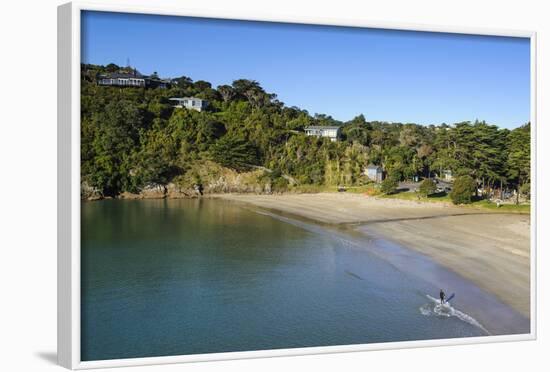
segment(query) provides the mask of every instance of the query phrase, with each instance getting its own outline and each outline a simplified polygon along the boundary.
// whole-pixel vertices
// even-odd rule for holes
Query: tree
[[[227,85],[219,85],[217,89],[221,96],[224,102],[226,103],[233,99],[234,98],[236,94],[235,90],[231,86]]]
[[[429,177],[431,176],[431,161],[430,156],[433,152],[433,148],[432,145],[425,143],[421,144],[416,150],[418,159],[420,160],[420,165],[422,169],[424,174]]]
[[[177,78],[172,79],[172,81],[176,83],[178,88],[183,90],[193,86],[193,80],[190,78],[186,76],[182,76]]]
[[[314,116],[314,120],[316,125],[325,126],[338,126],[342,125],[342,122],[333,118],[333,117],[329,115],[316,113]]]
[[[436,192],[437,188],[436,183],[431,179],[427,179],[423,180],[419,187],[419,193],[425,197],[426,197]]]
[[[519,193],[520,195],[522,184],[530,182],[530,123],[527,124],[510,132],[508,136],[508,144],[507,148],[508,152],[508,156],[506,162],[508,169],[507,175],[516,189],[516,203],[519,203]]]
[[[96,127],[92,144],[94,156],[85,167],[91,172],[86,178],[90,185],[97,188],[105,195],[113,196],[123,191],[133,191],[130,170],[132,166],[132,158],[139,146],[139,133],[143,128],[143,116],[140,110],[130,101],[122,100],[109,103],[103,112],[95,113],[91,123]]]
[[[234,169],[238,171],[245,171],[249,170],[254,166],[259,164],[258,150],[246,140],[232,136],[226,135],[219,140],[211,147],[210,152],[214,161],[226,167]]]
[[[342,127],[342,131],[343,135],[347,141],[351,143],[356,142],[360,143],[362,145],[369,146],[369,134],[370,126],[366,121],[364,115],[360,114],[362,115],[357,116],[348,122]]]
[[[520,188],[519,192],[526,197],[527,200],[530,200],[531,188],[531,184],[529,183],[524,183]]]
[[[507,187],[518,190],[518,195],[527,196],[530,180],[530,124],[510,131],[480,121],[426,126],[408,123],[369,122],[362,114],[345,123],[325,114],[312,114],[298,107],[287,107],[272,94],[266,92],[256,80],[237,79],[230,85],[221,85],[214,89],[208,81],[197,81],[185,76],[173,79],[174,84],[169,89],[147,89],[98,86],[97,77],[110,71],[120,71],[120,66],[81,64],[81,179],[106,195],[115,196],[124,191],[138,191],[145,183],[167,183],[182,178],[191,179],[189,172],[195,172],[212,159],[220,166],[246,171],[257,165],[276,170],[301,184],[328,185],[361,185],[365,180],[362,170],[367,163],[379,164],[393,176],[385,184],[388,192],[394,192],[398,181],[422,174],[428,177],[435,172],[441,176],[448,169],[456,176],[469,176],[487,192]],[[325,138],[307,137],[303,131],[309,125],[342,126],[343,141],[331,142]],[[173,108],[169,97],[197,96],[209,100],[209,110],[200,112]]]
[[[381,191],[386,194],[391,194],[396,192],[397,190],[398,185],[398,181],[396,177],[394,176],[390,176],[388,177],[382,181],[381,186]]]
[[[461,176],[455,179],[450,195],[451,199],[454,204],[468,204],[472,202],[472,197],[476,189],[476,184],[474,180],[471,176]]]
[[[266,106],[276,99],[276,95],[267,93],[265,91],[260,85],[257,81],[244,79],[239,79],[232,82],[232,86],[234,90],[238,97],[246,99],[252,107],[257,108],[261,107]]]
[[[195,88],[202,92],[212,88],[212,84],[203,80],[198,80],[200,81],[197,81],[193,84]]]
[[[154,128],[144,133],[142,141],[143,145],[140,152],[136,154],[134,162],[133,172],[134,186],[138,189],[150,184],[167,184],[175,176],[181,172],[181,169],[176,165],[178,152],[176,141],[167,128],[163,128],[158,120]]]
[[[121,69],[120,68],[117,64],[111,63],[105,67],[106,72],[111,72],[109,73],[115,72]]]

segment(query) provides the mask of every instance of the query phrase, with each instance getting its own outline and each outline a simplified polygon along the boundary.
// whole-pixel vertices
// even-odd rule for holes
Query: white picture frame
[[[240,12],[232,13],[204,10],[150,6],[135,6],[113,2],[106,4],[97,4],[77,1],[59,6],[58,11],[58,361],[60,365],[72,369],[81,369],[175,363],[314,354],[439,346],[527,340],[536,340],[536,258],[537,192],[535,188],[537,175],[533,171],[531,221],[531,325],[529,334],[382,343],[355,345],[301,348],[189,355],[94,361],[81,361],[80,354],[80,138],[80,20],[82,11],[98,11],[196,17],[295,23],[318,25],[334,25],[402,30],[519,37],[529,38],[531,49],[531,94],[530,105],[532,169],[536,169],[536,33],[532,31],[500,30],[407,24],[374,22],[366,19],[347,20],[296,16],[284,18],[263,14]]]

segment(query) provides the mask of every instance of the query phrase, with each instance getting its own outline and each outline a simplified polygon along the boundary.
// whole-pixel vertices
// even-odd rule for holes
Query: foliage
[[[436,192],[437,187],[435,182],[431,179],[424,179],[420,185],[419,188],[419,193],[424,196],[426,197]]]
[[[455,176],[468,175],[483,188],[515,189],[527,197],[530,180],[530,123],[513,130],[502,129],[481,121],[425,126],[409,123],[391,123],[367,120],[362,114],[345,123],[324,114],[311,114],[300,108],[286,106],[254,80],[241,79],[213,88],[209,82],[183,76],[172,79],[172,87],[168,89],[130,87],[126,88],[98,86],[96,82],[100,74],[128,69],[112,64],[105,66],[83,64],[81,72],[81,179],[104,195],[115,196],[124,191],[135,192],[150,184],[165,184],[179,180],[192,180],[200,165],[210,161],[241,172],[260,166],[278,175],[271,180],[272,186],[281,190],[329,189],[338,186],[359,187],[368,183],[363,171],[367,164],[379,165],[392,177],[384,183],[386,192],[394,192],[398,182],[420,176],[428,178],[441,177],[444,171],[450,170]],[[308,125],[335,125],[341,127],[342,140],[334,143],[325,138],[307,137],[303,130]],[[173,108],[168,98],[194,96],[209,100],[208,109],[202,112]]]
[[[210,150],[213,160],[218,163],[226,167],[234,169],[238,171],[246,171],[251,169],[255,165],[259,164],[258,153],[256,148],[246,140],[233,136],[224,136],[211,147]]]
[[[527,124],[512,131],[511,131],[507,137],[507,156],[506,160],[508,168],[507,176],[512,179],[515,181],[518,199],[520,193],[527,194],[530,188],[524,188],[522,185],[530,183],[530,123]]]
[[[476,189],[476,184],[474,180],[471,176],[459,176],[454,182],[453,188],[450,194],[451,199],[454,204],[470,204],[472,201],[472,196]]]
[[[385,194],[392,194],[396,192],[398,185],[398,181],[396,177],[392,176],[390,176],[383,180],[381,184],[381,191]]]
[[[530,198],[531,190],[531,184],[529,183],[525,183],[523,184],[522,184],[519,190],[520,193],[525,196],[528,201]]]

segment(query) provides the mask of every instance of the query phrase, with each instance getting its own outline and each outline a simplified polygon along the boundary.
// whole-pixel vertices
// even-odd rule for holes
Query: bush
[[[288,180],[282,177],[277,177],[279,178],[275,178],[272,182],[272,191],[277,192],[283,192],[288,190],[289,183]]]
[[[389,194],[395,193],[397,189],[398,185],[398,180],[394,177],[387,177],[386,179],[382,181],[381,185],[381,189],[382,193]]]
[[[420,185],[419,189],[419,193],[425,197],[436,192],[437,188],[436,184],[433,180],[429,179],[424,179]]]
[[[461,176],[456,178],[453,185],[453,188],[450,194],[451,199],[454,204],[468,204],[472,202],[472,195],[476,189],[476,184],[471,176]]]
[[[220,139],[211,147],[210,152],[213,160],[225,167],[231,168],[239,172],[243,172],[251,170],[254,165],[258,165],[260,162],[257,148],[244,139],[228,135],[225,135]]]

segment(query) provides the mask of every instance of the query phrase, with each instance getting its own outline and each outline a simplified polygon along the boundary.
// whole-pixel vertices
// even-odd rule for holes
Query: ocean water
[[[219,200],[112,200],[82,203],[81,360],[94,360],[354,344],[480,336],[489,334],[483,323],[454,304],[443,308],[428,296],[438,297],[439,289],[428,276],[403,269],[410,258],[392,261],[382,255],[379,240],[365,238],[250,209],[235,203]]]

